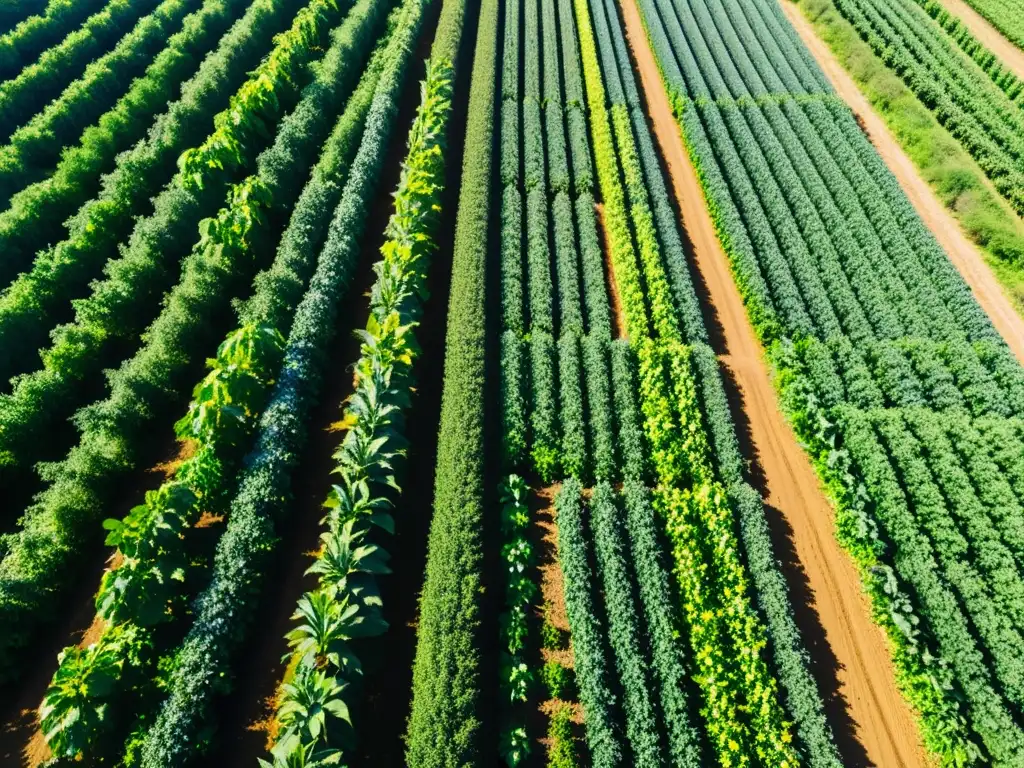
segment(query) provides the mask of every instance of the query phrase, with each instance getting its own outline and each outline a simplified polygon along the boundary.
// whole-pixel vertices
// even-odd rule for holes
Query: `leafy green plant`
[[[548,660],[541,669],[540,678],[546,689],[549,698],[556,699],[566,699],[573,689],[573,678],[572,671],[555,660]]]

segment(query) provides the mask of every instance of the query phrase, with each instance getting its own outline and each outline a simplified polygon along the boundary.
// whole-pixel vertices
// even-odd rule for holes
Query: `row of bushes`
[[[70,85],[58,98],[46,105],[11,135],[8,143],[0,149],[0,196],[6,199],[29,184],[51,173],[65,147],[75,144],[84,130],[118,102],[131,88],[135,79],[143,75],[159,53],[166,50],[169,38],[180,29],[184,18],[205,4],[197,0],[164,0],[153,13],[141,19],[134,29],[120,40],[113,50],[88,66],[82,77]]]
[[[152,12],[160,0],[112,0],[103,10],[87,19],[83,25],[68,34],[61,43],[42,53],[35,62],[27,66],[13,78],[0,84],[0,140],[6,141],[15,130],[63,91],[67,85],[80,76],[89,63],[113,47],[116,41],[130,30],[140,18]]]
[[[151,129],[154,117],[175,101],[183,82],[200,76],[197,71],[203,58],[212,50],[242,9],[240,0],[217,0],[204,3],[201,9],[185,18],[182,29],[167,39],[167,44],[116,105],[82,133],[78,145],[65,149],[52,173],[43,180],[30,185],[11,197],[10,208],[0,214],[0,243],[7,254],[0,280],[11,277],[26,266],[42,245],[55,240],[55,222],[62,222],[84,203],[95,196],[101,174],[111,168],[117,155],[145,137]],[[0,167],[6,168],[9,160],[19,188],[33,177],[27,166],[41,167],[38,141],[59,152],[66,142],[55,133],[44,128],[39,131],[19,131],[8,146],[0,151]]]
[[[406,735],[406,762],[413,768],[480,763],[481,719],[480,639],[485,481],[484,466],[486,335],[486,281],[491,211],[495,208],[491,193],[498,85],[500,5],[496,0],[484,0],[480,8],[470,87],[459,200],[452,260],[452,274],[445,348],[444,381],[438,437],[434,508],[427,544],[427,559],[421,599],[413,673],[412,705]]]
[[[122,753],[127,719],[141,717],[153,705],[158,658],[168,647],[168,628],[187,614],[187,598],[195,592],[204,564],[187,536],[203,513],[222,514],[227,492],[280,364],[285,339],[274,328],[246,326],[228,337],[210,362],[211,371],[196,388],[187,414],[176,427],[179,439],[195,445],[194,453],[177,467],[172,476],[122,519],[106,519],[103,527],[109,531],[105,544],[115,548],[115,566],[104,573],[95,601],[102,628],[98,638],[85,647],[69,646],[58,656],[59,664],[39,710],[46,743],[56,758],[69,761],[116,761]],[[93,684],[99,678],[107,679],[104,685]]]
[[[374,196],[396,119],[399,93],[426,10],[420,0],[408,0],[394,13],[394,24],[360,142],[313,275],[295,313],[279,377],[259,424],[254,447],[248,456],[231,506],[227,526],[216,548],[211,581],[196,601],[197,618],[175,656],[174,667],[168,679],[167,696],[140,749],[142,767],[177,766],[194,759],[205,746],[206,723],[216,715],[210,692],[222,693],[230,682],[231,658],[248,630],[274,548],[275,531],[292,493],[291,475],[306,440],[306,424],[320,388],[340,306],[357,267],[368,208]]]
[[[43,478],[49,484],[23,516],[23,528],[5,541],[7,550],[0,568],[0,604],[5,616],[27,616],[19,624],[28,625],[45,617],[44,606],[53,602],[72,580],[83,555],[82,543],[92,541],[92,528],[125,474],[135,468],[153,422],[175,406],[203,348],[210,344],[218,332],[218,315],[260,261],[252,252],[255,237],[264,232],[265,211],[271,203],[286,204],[291,198],[288,186],[307,175],[335,115],[351,89],[348,81],[358,72],[360,52],[371,48],[374,15],[383,15],[371,0],[363,0],[362,5],[340,28],[314,82],[308,86],[298,107],[283,122],[272,149],[260,157],[260,173],[233,187],[227,207],[202,227],[202,239],[185,263],[181,282],[171,291],[138,352],[110,377],[110,395],[82,410],[76,418],[82,437],[64,460],[49,467]]]
[[[10,80],[24,67],[33,62],[45,50],[59,43],[68,33],[80,25],[86,17],[96,12],[103,6],[102,0],[50,0],[40,14],[31,16],[21,21],[12,29],[0,36],[0,80]]]
[[[113,171],[104,179],[99,195],[86,203],[68,223],[67,238],[35,254],[40,240],[50,237],[55,224],[37,213],[34,191],[14,197],[11,208],[0,215],[0,244],[6,255],[3,277],[31,263],[31,269],[17,278],[0,297],[0,379],[26,369],[30,355],[43,344],[55,313],[72,297],[80,295],[89,281],[98,275],[111,252],[131,231],[135,217],[147,211],[149,201],[174,174],[178,155],[189,146],[199,144],[208,134],[212,119],[269,47],[272,36],[290,22],[291,14],[283,0],[256,0],[200,66],[195,76],[181,87],[181,98],[170,105],[167,112],[157,118],[146,138],[120,156]],[[45,195],[75,190],[73,167],[59,171],[39,188]]]
[[[106,279],[93,285],[90,297],[75,302],[76,321],[53,332],[53,344],[42,353],[44,368],[18,380],[3,409],[14,418],[4,420],[3,450],[18,466],[30,466],[34,460],[30,435],[41,427],[62,418],[80,402],[76,394],[82,382],[98,375],[117,350],[133,350],[147,324],[175,316],[160,300],[180,271],[179,293],[198,277],[211,287],[206,306],[216,308],[215,298],[234,287],[213,276],[214,272],[230,275],[230,257],[236,257],[246,238],[233,235],[231,220],[237,218],[244,234],[264,218],[271,199],[278,206],[294,200],[330,124],[330,115],[317,113],[320,107],[339,106],[361,62],[342,60],[335,54],[332,66],[337,74],[348,73],[344,82],[333,83],[324,76],[304,94],[305,106],[287,118],[273,148],[259,159],[259,173],[229,188],[233,175],[250,167],[267,134],[281,120],[288,93],[301,83],[331,24],[340,14],[334,0],[316,0],[294,20],[291,30],[280,37],[272,53],[235,94],[228,109],[217,116],[217,129],[201,146],[185,153],[202,172],[179,173],[156,201],[154,214],[138,223],[125,251],[105,266]],[[372,21],[381,14],[363,3],[364,12],[351,16],[336,44],[345,50],[367,49],[372,42]],[[205,210],[213,211],[227,190],[228,206],[206,223],[196,221]],[[216,247],[206,248],[205,242],[215,243],[225,238],[234,242],[222,258]],[[202,324],[187,313],[174,321],[194,330]],[[260,261],[247,255],[235,265],[256,268]],[[319,135],[304,135],[303,130],[316,125]],[[25,300],[57,299],[33,294]],[[189,361],[181,352],[174,352],[180,363]],[[160,389],[169,384],[161,373]],[[265,252],[266,244],[258,238],[257,242]],[[151,342],[160,336],[150,331]]]
[[[386,551],[374,542],[376,528],[394,532],[389,489],[397,487],[395,475],[404,446],[404,414],[414,382],[412,367],[418,355],[413,329],[421,312],[426,275],[435,246],[438,198],[444,170],[444,139],[451,107],[452,61],[444,59],[428,63],[421,104],[410,134],[408,151],[381,260],[375,267],[378,278],[371,292],[370,316],[355,369],[355,387],[342,419],[347,431],[336,455],[339,480],[327,500],[329,530],[322,535],[323,546],[311,571],[320,574],[319,589],[302,597],[294,618],[302,622],[287,635],[296,664],[284,686],[278,709],[280,729],[269,765],[288,766],[298,761],[323,759],[352,743],[350,704],[363,672],[350,640],[381,634],[388,626],[382,617],[376,576],[388,573]],[[332,623],[335,628],[327,638],[313,628]]]

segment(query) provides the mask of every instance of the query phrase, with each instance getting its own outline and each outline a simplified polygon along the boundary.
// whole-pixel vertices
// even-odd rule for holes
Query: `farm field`
[[[1024,224],[1020,222],[1024,87],[998,2],[971,0],[981,17],[962,21],[953,0],[61,0],[0,4],[0,694],[0,765],[23,766],[573,766],[1024,766]],[[956,194],[897,126],[902,118],[955,149]],[[877,99],[851,51],[891,79],[893,102]]]

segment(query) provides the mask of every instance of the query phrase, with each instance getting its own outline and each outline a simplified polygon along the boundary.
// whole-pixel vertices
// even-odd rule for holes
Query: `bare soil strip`
[[[937,0],[950,13],[958,18],[977,39],[984,45],[1009,69],[1020,78],[1024,79],[1024,51],[1005,37],[987,20],[962,0]]]
[[[795,561],[787,570],[787,578],[802,584],[793,594],[798,623],[823,637],[809,649],[814,660],[813,670],[827,697],[829,710],[845,762],[850,765],[928,766],[911,712],[897,689],[885,635],[871,622],[870,609],[854,566],[834,537],[832,511],[808,459],[776,405],[776,395],[759,346],[730,273],[727,258],[718,241],[697,177],[684,147],[634,0],[621,0],[628,37],[636,59],[656,137],[668,169],[695,261],[721,328],[716,351],[736,386],[743,413],[737,413],[738,423],[746,422],[750,447],[761,473],[762,491],[776,535],[790,538],[778,548],[791,548]],[[845,720],[852,733],[842,732]]]
[[[918,173],[916,168],[887,127],[882,117],[875,112],[868,101],[825,43],[816,34],[813,27],[797,6],[780,0],[780,6],[806,46],[810,51],[838,94],[856,114],[865,132],[905,192],[918,213],[973,291],[975,297],[1019,360],[1024,363],[1024,319],[1016,311],[981,254],[962,231],[957,221]]]

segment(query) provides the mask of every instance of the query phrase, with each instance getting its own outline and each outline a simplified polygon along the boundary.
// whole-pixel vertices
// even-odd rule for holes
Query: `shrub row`
[[[551,482],[559,471],[562,442],[559,438],[559,388],[557,378],[556,342],[548,332],[538,330],[531,332],[529,342],[530,364],[530,453],[533,466],[545,482]]]
[[[80,76],[90,62],[110,49],[120,37],[128,32],[140,18],[153,11],[161,0],[111,0],[103,10],[88,18],[82,26],[67,35],[60,44],[42,53],[35,62],[27,66],[15,77],[0,84],[0,140],[6,141],[16,129],[63,91],[66,86]]]
[[[557,276],[560,316],[559,331],[561,335],[568,333],[580,336],[584,333],[583,309],[580,293],[581,286],[579,260],[573,217],[573,206],[566,192],[557,192],[550,209],[554,233],[555,268]]]
[[[487,0],[481,3],[470,90],[464,154],[453,254],[435,485],[434,513],[428,538],[426,572],[420,603],[411,710],[406,736],[406,763],[414,768],[480,762],[481,717],[480,642],[482,563],[482,533],[484,522],[484,391],[486,350],[486,270],[492,202],[491,187],[498,66],[499,3]]]
[[[100,0],[49,0],[41,13],[22,20],[14,28],[0,36],[0,80],[7,80],[17,75],[20,70],[34,61],[47,49],[57,44],[68,34],[83,23],[86,17],[96,12],[104,5]]]
[[[291,475],[306,438],[305,424],[321,384],[329,343],[333,341],[340,304],[355,271],[363,229],[395,123],[398,97],[425,11],[423,2],[407,0],[398,11],[362,136],[315,271],[297,309],[288,338],[281,373],[260,420],[254,448],[247,457],[237,491],[231,503],[228,524],[217,546],[211,581],[197,601],[197,619],[176,654],[174,668],[168,679],[168,694],[141,747],[141,766],[179,766],[194,758],[204,745],[205,723],[215,715],[209,691],[222,692],[233,653],[248,629],[275,541],[274,529],[291,495]]]
[[[156,201],[154,215],[140,222],[122,255],[105,266],[106,279],[93,285],[92,295],[75,303],[76,321],[57,330],[52,346],[42,353],[44,369],[19,379],[4,410],[14,418],[4,421],[3,450],[17,465],[29,466],[33,461],[31,433],[63,416],[77,404],[76,387],[101,371],[116,340],[131,347],[148,322],[176,316],[158,301],[179,268],[173,261],[196,242],[196,218],[224,194],[233,173],[250,166],[265,133],[279,121],[285,101],[281,97],[299,83],[330,23],[340,15],[334,0],[316,0],[296,17],[291,30],[280,38],[273,52],[232,98],[229,110],[218,114],[217,129],[200,147],[187,151],[181,160],[203,170],[178,175]],[[273,149],[260,158],[259,173],[230,188],[228,206],[201,227],[191,258],[184,258],[178,292],[195,290],[188,277],[199,278],[215,291],[207,294],[207,307],[217,307],[214,299],[234,287],[221,279],[236,267],[256,268],[259,262],[247,257],[230,264],[228,258],[244,253],[244,235],[234,236],[231,220],[237,217],[240,234],[263,222],[271,199],[277,205],[293,201],[329,125],[330,115],[317,111],[341,101],[360,61],[341,61],[336,53],[331,66],[340,74],[347,73],[344,81],[333,82],[322,76],[304,95],[305,106],[289,115]],[[336,44],[346,50],[366,49],[373,42],[368,29],[380,14],[363,1],[363,12],[352,16],[339,32]],[[190,311],[174,320],[195,332],[202,324]],[[226,239],[234,241],[224,258],[214,246],[207,250],[204,243]],[[159,387],[166,392],[167,376],[165,371],[159,377]],[[319,135],[302,133],[315,125]],[[173,355],[182,362],[183,351],[175,350]],[[245,116],[232,123],[230,114]],[[160,338],[150,327],[150,339]]]
[[[560,338],[557,346],[559,387],[560,393],[558,412],[562,433],[559,463],[561,470],[565,475],[585,479],[591,470],[588,459],[587,422],[584,403],[583,371],[579,336],[566,332]]]
[[[195,76],[182,86],[182,94],[154,124],[145,139],[119,157],[113,171],[105,178],[98,196],[87,202],[68,223],[68,238],[36,254],[36,243],[52,234],[54,223],[37,214],[35,192],[28,191],[12,199],[12,208],[0,215],[0,244],[6,255],[2,277],[22,268],[35,256],[30,271],[18,277],[0,297],[0,345],[5,352],[0,358],[0,378],[6,379],[26,366],[25,358],[44,343],[51,316],[69,299],[81,294],[88,281],[97,275],[110,252],[130,233],[136,215],[143,213],[162,185],[174,175],[176,159],[186,147],[200,142],[208,134],[213,115],[227,104],[229,95],[258,63],[274,34],[290,21],[290,11],[282,0],[256,0],[200,66]],[[74,187],[72,167],[66,176],[61,170],[39,188],[45,197],[51,188],[58,195]]]
[[[593,477],[598,481],[614,481],[619,474],[616,465],[615,438],[615,426],[612,383],[608,357],[609,353],[609,342],[600,336],[590,335],[582,339],[583,357],[583,370],[588,408],[587,414],[588,436],[591,449]]]
[[[112,375],[109,396],[81,411],[77,418],[82,435],[65,460],[49,467],[43,479],[49,484],[24,515],[22,529],[5,541],[8,550],[0,567],[0,608],[6,617],[30,614],[37,622],[45,613],[41,607],[54,601],[74,577],[76,556],[80,562],[82,543],[91,540],[90,530],[124,474],[134,468],[152,421],[174,406],[198,353],[218,330],[214,318],[258,260],[251,257],[252,239],[263,230],[265,212],[271,200],[281,205],[289,199],[285,183],[275,183],[280,172],[290,185],[308,172],[344,96],[361,57],[360,50],[369,49],[375,14],[384,15],[371,0],[364,0],[347,22],[340,28],[315,81],[306,90],[300,105],[284,121],[273,148],[260,158],[261,172],[233,188],[228,207],[203,225],[203,238],[184,266],[182,281],[172,290],[138,353]]]
[[[9,143],[0,149],[0,197],[6,199],[29,184],[52,173],[64,147],[76,144],[85,129],[132,91],[133,81],[143,75],[159,54],[166,51],[169,41],[180,28],[184,19],[202,5],[199,0],[165,0],[151,14],[141,19],[132,31],[120,40],[112,51],[89,65],[81,78],[73,83],[56,99],[48,104],[10,136]],[[152,102],[150,116],[162,105],[158,102]],[[173,86],[165,86],[167,91],[163,103],[173,91]],[[129,135],[123,145],[128,147],[133,139]]]
[[[175,100],[184,82],[196,79],[200,62],[215,45],[242,9],[241,0],[217,0],[204,3],[202,8],[184,19],[182,29],[167,40],[167,45],[112,109],[82,133],[79,144],[64,151],[52,175],[23,189],[11,198],[11,207],[0,214],[0,245],[7,255],[0,279],[13,277],[46,242],[63,239],[55,235],[55,222],[62,222],[80,206],[95,195],[100,174],[110,169],[117,154],[152,132],[153,117]],[[9,159],[21,167],[15,171],[22,179],[28,179],[23,162],[27,157],[38,158],[31,141],[19,142],[24,133],[17,132],[14,143],[0,151],[0,165]],[[45,132],[46,143],[55,137]],[[7,154],[5,149],[13,149],[15,153]]]

